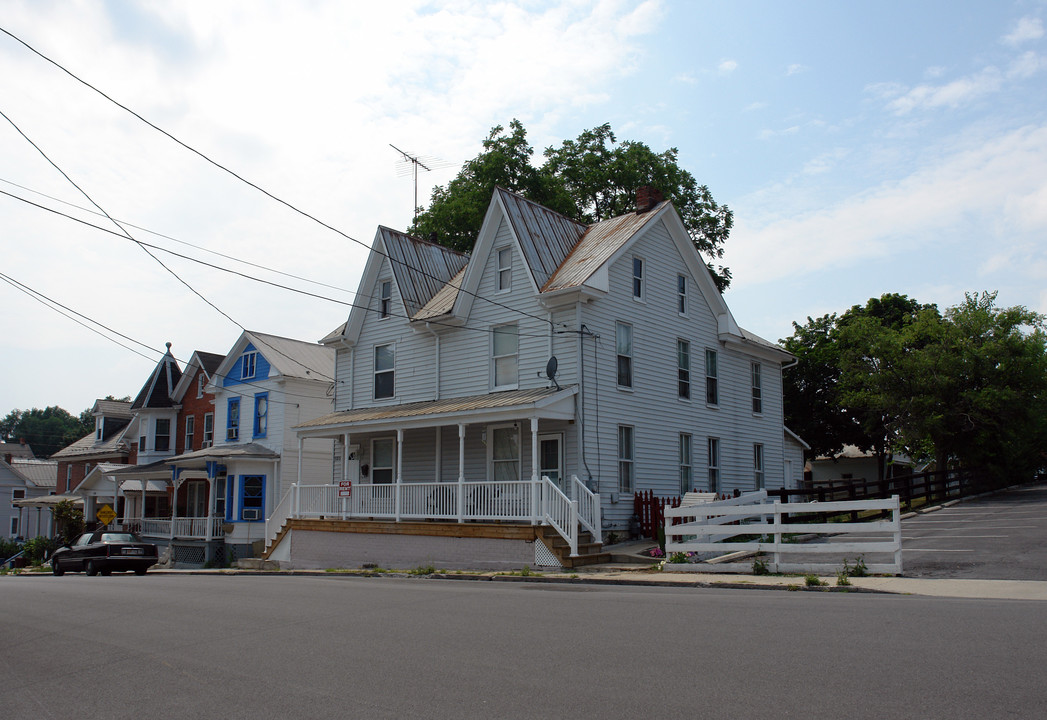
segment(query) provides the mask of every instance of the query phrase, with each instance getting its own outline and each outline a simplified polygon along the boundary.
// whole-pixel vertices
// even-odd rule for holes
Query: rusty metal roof
[[[533,276],[537,287],[542,288],[556,272],[586,231],[587,226],[502,188],[496,188],[495,192],[503,204],[508,219],[520,244],[526,264]]]
[[[562,388],[541,388],[496,392],[470,396],[376,407],[368,407],[332,413],[294,426],[301,430],[343,426],[352,424],[414,418],[425,416],[454,415],[482,411],[540,407],[573,396],[577,389],[571,386]]]
[[[463,268],[447,284],[443,286],[423,308],[413,316],[411,320],[422,321],[448,314],[452,311],[467,269]]]
[[[597,223],[588,227],[584,234],[546,283],[538,285],[543,292],[580,286],[652,218],[658,215],[658,211],[669,202],[664,201],[645,213],[629,213]]]
[[[457,274],[468,264],[468,256],[454,250],[381,226],[379,230],[407,315],[412,316],[420,310]]]

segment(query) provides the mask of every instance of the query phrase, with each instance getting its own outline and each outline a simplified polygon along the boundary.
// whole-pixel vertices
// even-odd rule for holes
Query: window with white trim
[[[154,451],[161,452],[168,451],[170,448],[171,422],[169,418],[157,418],[155,422],[154,447]]]
[[[691,395],[690,382],[690,343],[682,339],[678,339],[677,344],[678,370],[678,397],[682,399],[690,399]]]
[[[197,398],[199,399],[203,398],[207,382],[206,375],[202,372],[200,372],[197,377]]]
[[[720,476],[719,472],[720,458],[720,450],[719,439],[714,437],[709,437],[707,441],[707,450],[708,492],[720,492]]]
[[[686,275],[677,275],[677,291],[678,313],[681,315],[685,315],[687,311],[687,297],[688,283]]]
[[[633,492],[635,484],[634,451],[634,430],[633,426],[618,425],[618,491],[624,493]]]
[[[754,361],[751,365],[751,384],[752,412],[756,414],[762,413],[762,379],[761,364]]]
[[[710,405],[718,405],[718,382],[717,351],[706,348],[705,356],[706,396],[706,403]]]
[[[213,445],[214,437],[214,412],[204,414],[204,423],[202,445],[203,448],[208,448]]]
[[[632,261],[632,294],[634,298],[640,300],[644,299],[644,262],[642,258],[633,256]]]
[[[764,456],[762,444],[757,443],[753,445],[753,458],[754,480],[755,489],[758,490],[764,488]]]
[[[497,251],[498,277],[497,287],[499,292],[511,290],[512,274],[512,255],[511,248],[502,248]]]
[[[395,344],[388,344],[375,346],[374,351],[374,399],[384,399],[394,397],[395,393],[394,371],[395,365]]]
[[[395,479],[395,438],[377,438],[372,441],[372,456],[371,471],[372,483],[392,483]]]
[[[187,415],[185,418],[184,451],[189,452],[194,451],[195,420],[195,416],[191,415]]]
[[[517,323],[494,327],[492,333],[492,347],[493,381],[495,389],[508,388],[514,388],[518,386],[519,379],[518,374],[519,332]]]
[[[517,426],[509,426],[491,427],[489,434],[492,481],[503,482],[519,481],[521,465],[520,454],[520,431]]]
[[[255,377],[256,370],[257,352],[252,350],[244,353],[241,358],[241,379],[250,379]]]
[[[23,488],[12,488],[12,508],[14,500],[20,500],[25,499],[26,494],[26,490]]]
[[[680,493],[690,492],[693,488],[692,461],[692,436],[686,432],[679,435],[679,467]]]
[[[633,383],[633,369],[632,365],[633,357],[633,329],[631,325],[621,322],[616,322],[617,385],[620,387],[631,388]]]
[[[239,438],[240,412],[240,398],[229,398],[227,408],[227,441],[237,441]]]
[[[391,281],[382,281],[380,284],[380,317],[385,318],[389,316],[391,307]]]
[[[18,537],[19,531],[19,518],[16,516],[12,516],[10,524],[10,537]]]

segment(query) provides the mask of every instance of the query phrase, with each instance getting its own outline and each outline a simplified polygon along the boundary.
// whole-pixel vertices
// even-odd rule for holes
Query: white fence
[[[577,555],[580,524],[591,532],[600,543],[600,499],[573,475],[570,487],[579,499],[571,500],[547,477],[534,481],[438,483],[433,482],[385,483],[355,483],[348,493],[337,485],[292,485],[265,523],[268,547],[289,518],[320,519],[372,519],[420,521],[440,520],[463,521],[501,521],[551,525],[570,544],[572,557]]]
[[[694,552],[704,555],[712,553],[764,553],[771,557],[765,566],[771,572],[833,573],[841,569],[843,561],[862,559],[870,573],[900,575],[902,571],[900,505],[898,495],[889,499],[812,503],[767,503],[765,494],[753,493],[731,500],[665,509],[666,554]],[[828,522],[783,522],[783,517],[807,513],[831,514],[835,519],[860,511],[891,511],[891,520]],[[663,570],[699,572],[753,572],[752,559],[747,562],[702,562],[666,563]],[[863,559],[870,555],[890,556],[887,562],[868,562]],[[738,536],[752,537],[739,542],[723,542]],[[818,561],[830,555],[836,562]],[[803,542],[796,541],[800,535],[805,535]],[[805,536],[817,535],[817,541]]]

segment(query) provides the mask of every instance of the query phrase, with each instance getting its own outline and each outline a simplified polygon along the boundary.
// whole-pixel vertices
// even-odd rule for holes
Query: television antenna
[[[441,160],[435,157],[412,154],[389,143],[389,146],[402,156],[400,163],[401,167],[398,171],[399,176],[410,174],[413,176],[414,192],[413,217],[417,218],[418,208],[418,174],[419,168],[426,171],[430,171],[454,166],[454,163]]]

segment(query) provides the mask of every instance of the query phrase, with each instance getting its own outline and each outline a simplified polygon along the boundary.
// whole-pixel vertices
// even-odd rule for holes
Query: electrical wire
[[[362,241],[325,222],[245,178],[151,122],[138,113],[126,106],[33,47],[23,40],[1,26],[0,31],[25,47],[31,52],[60,70],[74,80],[93,91],[190,152],[212,165],[296,213],[345,238],[387,258],[390,262],[399,264],[438,282],[447,283],[443,279],[428,273],[424,268],[417,268],[386,253],[376,250]],[[460,288],[460,292],[464,292],[476,298],[519,314],[544,322],[552,322],[547,318],[538,316],[470,291]]]

